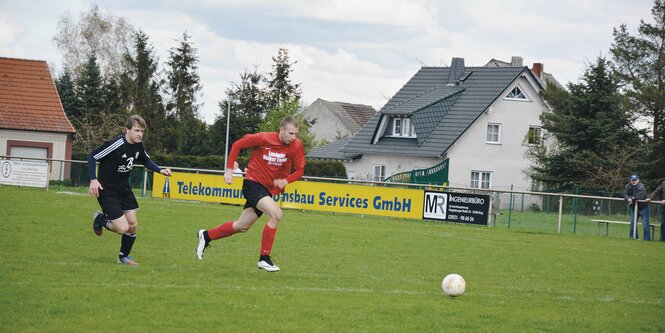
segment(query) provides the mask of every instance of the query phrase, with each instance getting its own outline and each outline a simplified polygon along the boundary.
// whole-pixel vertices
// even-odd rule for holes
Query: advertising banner
[[[424,191],[424,202],[423,219],[441,220],[451,222],[487,225],[488,221],[490,199],[488,195],[483,195],[460,193]]]
[[[284,208],[373,215],[417,219],[421,219],[423,213],[422,190],[405,189],[377,186],[370,186],[301,181],[297,181],[288,185],[284,193],[274,196],[274,200]],[[169,178],[155,172],[153,180],[153,197],[162,197],[175,199],[205,201],[235,204],[244,204],[244,199],[241,192],[243,178],[235,177],[232,185],[226,185],[222,175],[183,173],[174,172]]]
[[[5,185],[9,185],[33,187],[46,188],[48,184],[48,163],[41,161],[26,161],[6,160],[2,159],[0,162],[0,184]]]

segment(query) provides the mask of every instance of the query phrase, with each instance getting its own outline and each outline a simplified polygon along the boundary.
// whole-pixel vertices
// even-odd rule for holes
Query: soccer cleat
[[[105,222],[104,214],[96,210],[93,213],[93,229],[94,233],[98,236],[101,236],[103,231],[103,226]]]
[[[209,242],[206,242],[204,235],[205,230],[203,229],[202,229],[197,232],[199,241],[198,244],[196,251],[196,255],[199,260],[203,260],[203,253],[205,249],[209,246]]]
[[[124,257],[119,257],[118,259],[118,263],[119,263],[130,266],[138,266],[138,264],[136,261],[135,262],[131,256],[126,256]]]
[[[258,267],[259,269],[263,269],[268,272],[277,272],[280,270],[278,266],[274,265],[269,256],[262,256],[258,263]]]

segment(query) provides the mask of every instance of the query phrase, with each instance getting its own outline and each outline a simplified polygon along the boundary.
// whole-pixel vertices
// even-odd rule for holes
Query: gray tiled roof
[[[332,112],[336,113],[343,123],[347,125],[352,133],[356,133],[377,111],[372,106],[359,104],[355,104],[343,102],[331,102],[320,99]]]
[[[464,132],[499,96],[506,88],[522,74],[534,76],[527,67],[466,67],[463,79],[457,86],[447,86],[450,67],[422,67],[366,124],[343,148],[345,154],[397,154],[408,156],[441,157]],[[373,145],[372,141],[382,114],[410,114],[416,130],[417,139],[382,137]]]
[[[360,157],[360,154],[356,154],[352,153],[346,154],[342,151],[343,148],[350,139],[351,138],[344,138],[328,144],[313,148],[308,152],[306,156],[313,159],[322,159],[343,160],[348,161],[356,159]]]

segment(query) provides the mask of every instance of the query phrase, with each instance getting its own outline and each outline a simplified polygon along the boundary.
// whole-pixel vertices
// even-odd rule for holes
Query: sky
[[[148,35],[162,68],[167,60],[169,49],[176,47],[184,32],[188,33],[198,53],[202,92],[199,98],[201,117],[210,124],[221,112],[217,103],[224,99],[226,90],[246,71],[271,72],[272,60],[280,48],[287,48],[293,64],[292,81],[301,84],[304,106],[318,99],[369,105],[378,110],[423,66],[448,66],[454,56],[464,58],[466,66],[482,66],[492,59],[510,62],[512,56],[522,56],[525,67],[539,63],[562,84],[577,83],[587,66],[600,56],[608,56],[613,39],[612,30],[624,23],[634,35],[641,20],[652,22],[652,1],[640,0],[505,0],[471,0],[463,1],[441,0],[246,0],[152,1],[116,0],[106,1],[63,0],[0,0],[0,56],[44,60],[57,75],[62,69],[63,59],[53,39],[60,19],[66,14],[75,19],[97,5],[101,13],[121,17]]]

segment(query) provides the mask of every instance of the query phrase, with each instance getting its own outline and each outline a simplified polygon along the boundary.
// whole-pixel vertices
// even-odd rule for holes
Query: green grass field
[[[203,261],[195,260],[196,231],[237,217],[241,207],[216,204],[140,198],[139,234],[132,254],[141,265],[132,269],[115,263],[120,237],[108,232],[97,238],[91,230],[91,212],[98,207],[95,200],[84,195],[51,192],[35,189],[0,186],[0,332],[13,332],[371,332],[665,332],[665,244],[586,234],[556,233],[401,220],[287,210],[274,244],[273,259],[283,269],[278,273],[267,273],[256,268],[263,218],[248,232],[212,243]],[[444,275],[455,272],[466,277],[467,292],[457,299],[442,295],[440,284]]]

